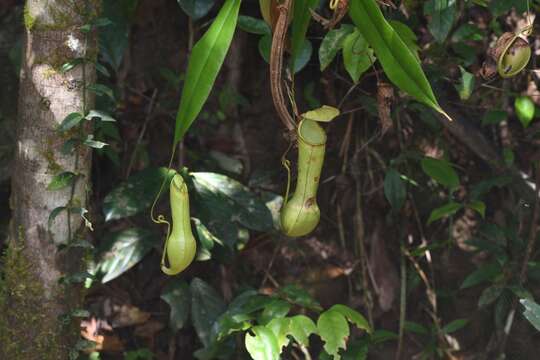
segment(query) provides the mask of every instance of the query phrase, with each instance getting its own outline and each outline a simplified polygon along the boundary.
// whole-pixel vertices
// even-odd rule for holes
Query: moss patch
[[[48,172],[49,170],[52,174],[56,174],[59,173],[62,169],[62,168],[57,162],[55,159],[53,151],[50,149],[46,149],[42,154],[45,159],[46,159],[48,166]]]
[[[34,272],[34,267],[24,254],[24,247],[19,243],[11,241],[2,259],[2,265],[3,274],[0,284],[0,359],[34,359],[53,360],[66,358],[66,351],[63,347],[61,339],[62,333],[61,329],[51,325],[51,320],[47,315],[43,300],[44,289],[39,278]]]
[[[25,5],[23,14],[25,27],[28,31],[32,31],[34,27],[36,22],[36,18],[31,15],[28,8],[28,5]]]

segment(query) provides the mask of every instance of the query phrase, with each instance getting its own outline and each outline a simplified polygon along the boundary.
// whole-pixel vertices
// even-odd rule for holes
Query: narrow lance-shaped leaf
[[[393,28],[386,20],[383,15],[375,0],[358,0],[350,2],[350,15],[359,30],[375,51],[376,55],[389,79],[398,87],[419,101],[429,106],[449,119],[451,119],[440,106],[422,69],[419,62],[411,51]]]
[[[193,48],[190,58],[179,108],[176,118],[174,145],[178,144],[200,112],[204,103],[207,99],[230,46],[236,25],[241,0],[227,0],[221,9],[210,27]]]

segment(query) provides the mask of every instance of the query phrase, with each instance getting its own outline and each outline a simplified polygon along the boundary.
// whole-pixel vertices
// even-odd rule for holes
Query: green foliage
[[[430,16],[429,29],[436,41],[440,43],[444,42],[452,28],[455,19],[456,11],[456,0],[430,0],[424,3],[424,13],[429,16]]]
[[[113,232],[108,235],[98,250],[97,262],[93,272],[101,278],[101,282],[105,283],[116,278],[126,272],[144,258],[159,241],[156,235],[148,230],[139,228],[130,228],[116,232]]]
[[[358,30],[356,30],[346,37],[343,43],[343,59],[345,67],[353,82],[357,83],[363,73],[369,69],[377,61],[373,55],[373,50],[367,46],[368,44],[362,35]]]
[[[238,234],[238,225],[257,231],[267,231],[273,228],[272,215],[263,202],[246,187],[231,178],[218,174],[201,172],[192,174],[194,193],[193,202],[196,216],[207,226],[210,231],[225,243],[232,247],[239,241]]]
[[[319,4],[318,0],[296,0],[294,3],[294,7],[292,25],[291,45],[292,51],[292,64],[291,68],[297,69],[301,66],[296,64],[302,61],[300,59],[307,56],[302,56],[305,52],[304,48],[306,47],[305,42],[306,33],[311,19],[311,14],[309,9],[314,9]]]
[[[435,181],[451,190],[456,189],[459,185],[460,181],[458,175],[449,162],[441,159],[437,159],[429,157],[422,158],[421,164],[422,170]]]
[[[207,31],[195,45],[192,50],[186,76],[176,120],[174,141],[174,145],[178,144],[200,112],[209,95],[218,73],[223,63],[226,54],[232,40],[237,21],[241,0],[227,0],[210,27]]]
[[[164,180],[170,181],[174,172],[165,168],[149,168],[130,176],[127,180],[121,183],[108,194],[105,197],[103,201],[103,212],[106,221],[119,219],[135,215],[147,209],[152,203]]]
[[[326,69],[332,62],[338,53],[342,48],[344,42],[348,35],[354,31],[354,27],[348,24],[342,24],[339,29],[335,29],[328,31],[323,39],[319,48],[319,54],[320,70],[322,71]]]
[[[386,198],[390,204],[393,210],[397,212],[401,209],[405,201],[406,197],[406,187],[405,183],[402,179],[400,174],[395,168],[391,168],[387,170],[384,181],[384,193]]]
[[[515,110],[517,116],[524,128],[527,128],[533,119],[535,114],[535,106],[533,102],[530,97],[524,96],[520,96],[515,99]]]
[[[439,113],[445,114],[440,106],[422,69],[417,59],[393,28],[386,20],[383,15],[377,4],[374,0],[367,0],[365,1],[355,1],[350,4],[350,15],[359,30],[367,41],[372,47],[386,74],[391,81],[401,89],[406,92],[417,100],[431,107]]]
[[[528,299],[521,299],[520,302],[523,305],[525,309],[523,313],[523,314],[530,323],[539,331],[540,331],[540,305]]]
[[[214,5],[215,1],[213,0],[178,0],[178,3],[184,12],[195,21],[198,20],[207,15]]]
[[[496,197],[524,198],[512,189],[518,169],[531,158],[519,148],[526,142],[534,143],[539,135],[534,133],[535,103],[517,87],[523,80],[503,83],[479,80],[478,71],[486,54],[485,44],[508,28],[508,19],[496,18],[516,6],[517,12],[525,10],[524,1],[466,1],[458,7],[455,0],[402,1],[398,10],[374,0],[349,1],[352,25],[347,17],[328,32],[314,22],[310,29],[312,10],[323,16],[332,14],[315,0],[295,1],[285,59],[290,61],[284,84],[296,115],[325,123],[335,118],[335,108],[321,108],[304,114],[302,107],[315,108],[330,99],[350,117],[346,128],[338,117],[331,125],[333,156],[340,144],[341,175],[334,156],[324,184],[326,196],[339,203],[343,188],[333,187],[333,179],[345,182],[344,198],[362,195],[366,236],[371,235],[371,218],[383,216],[371,196],[385,197],[393,212],[384,221],[396,228],[396,242],[387,241],[391,264],[397,265],[400,250],[410,250],[411,260],[403,256],[406,295],[403,299],[405,340],[423,345],[420,357],[442,357],[450,348],[447,335],[466,330],[475,317],[455,319],[447,310],[456,296],[477,292],[474,299],[483,312],[492,311],[494,327],[499,331],[504,327],[514,298],[533,298],[516,276],[526,245],[524,231],[530,209],[513,203],[511,209],[493,207]],[[237,136],[215,134],[233,124],[242,124],[260,103],[252,103],[252,96],[221,85],[205,111],[201,112],[215,84],[237,26],[244,31],[257,36],[259,53],[268,63],[272,39],[269,21],[271,1],[261,1],[263,20],[248,6],[242,8],[248,15],[239,15],[240,0],[177,0],[180,7],[195,23],[193,37],[210,25],[192,50],[186,74],[165,67],[156,69],[167,82],[166,92],[156,85],[157,97],[148,104],[148,117],[157,128],[152,106],[172,117],[176,87],[184,83],[174,131],[174,146],[178,145],[197,118],[203,120],[184,145],[180,162],[198,170],[186,177],[191,196],[193,232],[199,241],[197,261],[210,260],[178,278],[170,279],[159,295],[171,311],[167,322],[171,334],[197,336],[203,347],[192,355],[199,359],[223,359],[249,356],[255,360],[289,358],[292,351],[304,350],[321,359],[366,359],[379,343],[400,338],[385,330],[373,331],[363,315],[339,303],[326,310],[305,290],[297,286],[275,286],[270,296],[245,288],[255,283],[246,258],[267,256],[266,247],[274,247],[279,258],[304,243],[284,243],[275,233],[281,197],[275,195],[282,184],[267,180],[262,187],[253,174],[251,154],[237,154]],[[129,35],[137,0],[104,1],[104,17],[83,26],[86,33],[99,29],[100,61],[94,64],[103,82],[86,86],[108,110],[81,109],[70,114],[57,127],[67,153],[75,151],[81,146],[89,146],[113,160],[115,172],[122,168],[122,146],[134,137],[118,131],[114,122],[117,115],[124,125],[131,112],[122,113],[124,106],[139,102],[128,99],[123,84],[114,85],[129,45]],[[112,188],[102,201],[106,228],[90,272],[73,273],[62,280],[65,284],[115,279],[136,267],[158,246],[158,235],[141,225],[156,194],[174,170],[153,167],[143,130],[133,151],[144,155],[134,169],[141,169]],[[513,133],[516,117],[523,132],[499,149],[505,162],[495,169],[498,175],[473,171],[455,129],[483,128],[485,134],[500,136],[499,126],[507,120]],[[415,259],[420,270],[429,263],[428,282],[442,271],[439,261],[461,250],[460,260],[475,256],[475,267],[468,275],[450,282],[433,282],[441,323],[419,318],[408,300],[418,298],[419,270],[409,264]],[[354,254],[348,226],[357,221],[358,213],[334,214],[325,203],[327,214],[316,240],[328,239],[324,245],[334,249],[334,221],[345,238],[338,252]],[[80,181],[77,174],[64,171],[48,158],[54,177],[47,190],[62,190]],[[458,121],[443,131],[437,112],[447,116],[437,101],[460,108],[470,124]],[[357,265],[364,261],[355,247],[353,273],[348,279],[352,296],[367,291],[366,299],[376,299],[359,281]],[[230,278],[219,279],[239,293],[228,305],[214,286],[218,266]],[[63,215],[88,212],[75,202],[58,206],[49,216],[49,228]],[[385,134],[369,137],[385,105],[395,129]],[[459,229],[455,222],[465,219],[473,236],[456,250],[453,236]],[[387,104],[374,95],[386,77],[399,89]],[[523,301],[525,317],[540,330],[538,306],[529,299]],[[66,61],[58,71],[66,73],[91,62],[83,58]],[[126,351],[125,359],[146,359],[154,356],[148,349]],[[531,282],[540,278],[539,263],[530,260],[527,276]],[[479,24],[467,9],[472,9],[492,20]],[[85,121],[92,121],[95,134],[82,134]],[[310,56],[317,50],[321,76]],[[206,23],[203,18],[212,15],[223,4],[216,18]],[[485,160],[495,153],[486,149],[479,157]],[[443,151],[445,160],[426,156]],[[507,110],[507,100],[514,100],[514,112]],[[351,143],[361,155],[352,158]],[[84,311],[73,311],[72,316],[89,315]],[[87,243],[69,245],[92,249]],[[249,130],[265,127],[255,122]],[[309,347],[317,336],[320,345]],[[374,310],[367,300],[363,309]],[[352,181],[362,184],[357,188],[350,186]],[[226,151],[234,143],[234,154]],[[498,225],[491,224],[495,212]],[[135,95],[148,100],[147,93]],[[308,66],[301,76],[294,75]],[[447,218],[451,220],[426,226]],[[205,280],[195,277],[203,272]]]

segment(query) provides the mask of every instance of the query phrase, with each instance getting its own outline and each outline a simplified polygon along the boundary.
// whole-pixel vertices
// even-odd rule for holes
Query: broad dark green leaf
[[[483,201],[476,200],[466,204],[467,207],[472,209],[479,213],[482,217],[483,218],[485,218],[486,205],[485,204]]]
[[[291,308],[291,304],[283,300],[279,299],[274,299],[273,301],[265,306],[263,311],[259,318],[259,322],[261,325],[265,325],[271,321],[272,319],[285,317],[289,312]]]
[[[500,110],[490,110],[484,115],[481,122],[482,126],[497,124],[507,119],[508,115],[506,111]]]
[[[82,114],[78,112],[73,112],[66,116],[60,125],[59,124],[58,131],[64,132],[78,125],[84,118]]]
[[[248,290],[237,296],[229,305],[229,307],[225,313],[221,315],[217,322],[212,329],[213,337],[220,341],[225,337],[235,332],[246,330],[252,326],[251,322],[254,321],[255,316],[254,313],[262,309],[274,300],[273,298],[259,294],[253,290]]]
[[[189,62],[179,107],[176,118],[174,145],[178,144],[200,112],[209,95],[219,71],[222,65],[231,42],[236,26],[241,0],[226,0],[226,1],[212,24],[203,36],[193,47]]]
[[[437,42],[442,43],[445,41],[453,25],[456,13],[456,0],[430,0],[424,4],[424,14],[431,16],[428,26],[431,33]]]
[[[99,254],[97,264],[97,273],[102,275],[101,282],[105,283],[116,278],[134,266],[147,254],[151,251],[153,247],[159,240],[155,234],[147,230],[139,228],[130,228],[116,232],[110,233],[98,250]]]
[[[197,208],[203,210],[204,213],[217,215],[213,220],[218,222],[221,218],[231,223],[238,223],[249,229],[260,231],[268,231],[272,229],[273,222],[271,213],[259,197],[254,194],[246,187],[237,181],[221,174],[202,172],[191,173],[193,177],[193,182],[196,192],[196,198]],[[211,230],[212,226],[207,219],[200,217]],[[212,216],[208,220],[212,221]]]
[[[247,314],[251,314],[255,312],[263,309],[267,306],[275,301],[275,298],[268,296],[259,294],[256,290],[246,290],[232,300],[227,311],[230,315]]]
[[[427,222],[429,226],[429,224],[440,219],[454,214],[464,206],[460,203],[452,202],[449,203],[444,205],[433,210],[432,211]]]
[[[468,288],[493,279],[498,275],[502,274],[502,268],[498,263],[494,262],[482,266],[468,275],[462,283],[460,288],[463,289]]]
[[[520,302],[523,305],[525,309],[523,313],[523,314],[528,321],[539,331],[540,331],[540,305],[528,299],[521,299]]]
[[[180,6],[184,12],[194,20],[198,20],[208,14],[215,2],[215,0],[177,0]]]
[[[320,70],[323,71],[333,60],[339,51],[342,47],[345,39],[348,35],[354,31],[354,27],[348,24],[342,24],[339,29],[335,29],[328,31],[323,39],[319,48],[319,54]]]
[[[280,351],[277,338],[271,330],[263,326],[256,326],[251,329],[253,335],[246,331],[245,340],[245,345],[247,350],[253,359],[260,360],[279,360]]]
[[[258,46],[259,53],[264,60],[268,63],[269,63],[270,59],[270,53],[271,49],[272,37],[271,35],[264,35],[259,39]]]
[[[96,83],[94,84],[90,84],[86,86],[87,90],[94,92],[96,95],[101,96],[106,96],[113,101],[115,101],[114,91],[109,87],[105,85]]]
[[[406,189],[405,182],[401,178],[401,176],[399,172],[392,168],[390,168],[386,173],[384,181],[384,193],[386,198],[394,211],[399,211],[402,207],[405,201],[406,197]]]
[[[268,24],[264,20],[255,18],[250,16],[239,15],[238,20],[238,27],[244,31],[254,34],[265,35],[271,35],[271,30]]]
[[[311,14],[310,9],[315,9],[319,2],[318,0],[294,0],[294,14],[292,22],[291,49],[292,47],[292,68],[297,70],[298,66],[297,64],[300,60],[301,54],[305,45],[306,35],[311,19]]]
[[[362,74],[370,68],[375,62],[375,58],[372,50],[365,39],[359,31],[357,29],[346,37],[343,43],[343,57],[345,68],[349,74],[354,83],[358,82]]]
[[[175,332],[183,328],[185,325],[189,315],[191,304],[191,296],[189,286],[185,281],[174,279],[164,288],[161,294],[161,298],[170,305],[169,328]]]
[[[346,319],[340,312],[333,310],[327,310],[320,315],[317,322],[318,333],[324,342],[324,348],[327,353],[334,356],[334,358],[339,358],[339,349],[346,349],[346,341],[350,333],[349,326]]]
[[[368,354],[370,343],[369,339],[359,339],[361,340],[351,341],[348,345],[346,351],[343,352],[342,360],[366,360]]]
[[[151,205],[157,194],[163,181],[166,177],[171,178],[175,171],[163,168],[148,168],[140,172],[130,176],[127,180],[121,183],[108,194],[105,197],[103,201],[103,212],[105,216],[105,221],[120,219],[126,217],[132,216],[145,210]],[[164,194],[166,194],[168,189],[167,185],[164,186]]]
[[[111,74],[110,73],[105,66],[98,62],[95,62],[94,65],[96,69],[97,72],[104,76],[108,78],[110,78]]]
[[[431,107],[440,113],[447,117],[449,116],[442,110],[420,65],[418,60],[400,37],[392,27],[385,19],[375,0],[350,1],[349,14],[359,30],[374,50],[376,55],[389,79],[398,87],[419,101]]]
[[[519,14],[527,10],[527,0],[492,0],[489,4],[489,8],[494,16],[499,16],[509,11],[513,8],[515,8]]]
[[[200,220],[196,218],[192,218],[195,225],[196,232],[198,240],[205,249],[210,250],[213,248],[215,243],[222,245],[222,243],[216,236],[211,233],[208,229]]]
[[[122,63],[123,57],[128,46],[129,40],[129,35],[131,23],[139,0],[116,0],[114,1],[102,1],[102,15],[111,20],[112,24],[99,31],[99,45],[100,49],[99,53],[103,60],[106,62],[117,72]]]
[[[307,39],[305,39],[303,44],[298,54],[297,55],[295,63],[294,62],[293,72],[296,73],[303,69],[309,62],[309,59],[310,61],[312,55],[313,49],[311,42]]]
[[[296,304],[302,307],[310,309],[317,311],[321,311],[322,307],[306,290],[295,285],[286,285],[280,289],[280,297],[284,298],[294,304]]]
[[[191,298],[191,314],[194,327],[199,338],[206,348],[211,342],[211,329],[213,324],[226,309],[226,306],[222,299],[216,291],[212,287],[202,280],[198,278],[194,278],[190,284]]]
[[[53,191],[60,190],[65,188],[69,186],[74,182],[76,178],[76,174],[75,174],[71,172],[67,171],[58,174],[54,176],[49,184],[48,183],[47,189]]]
[[[457,174],[449,162],[441,159],[437,159],[429,157],[424,157],[421,162],[421,166],[423,171],[434,180],[440,184],[447,187],[452,190],[458,187],[460,182]]]
[[[480,296],[479,300],[478,301],[478,307],[481,308],[485,306],[489,305],[495,301],[501,295],[505,288],[504,286],[496,285],[492,285],[484,290]]]

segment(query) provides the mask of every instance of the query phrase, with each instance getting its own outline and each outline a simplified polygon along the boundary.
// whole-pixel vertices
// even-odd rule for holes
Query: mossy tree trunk
[[[70,315],[80,307],[82,290],[81,283],[69,281],[83,268],[84,254],[78,246],[71,246],[85,236],[85,223],[80,210],[86,208],[89,189],[91,158],[90,148],[80,145],[67,152],[64,146],[66,141],[78,137],[84,137],[90,130],[88,121],[82,128],[76,127],[65,133],[58,132],[58,127],[69,113],[87,111],[93,107],[93,95],[84,87],[95,81],[95,59],[97,48],[95,33],[81,31],[81,27],[97,17],[99,0],[27,0],[24,15],[26,30],[20,78],[15,158],[13,166],[11,207],[13,211],[8,248],[3,260],[3,278],[0,283],[0,359],[67,359],[73,357],[76,342],[79,336],[76,321]],[[48,186],[58,175],[67,172],[75,174],[75,180],[56,190],[49,190]],[[82,58],[88,60],[65,72],[61,70],[63,64]],[[52,212],[58,213],[49,223]]]

